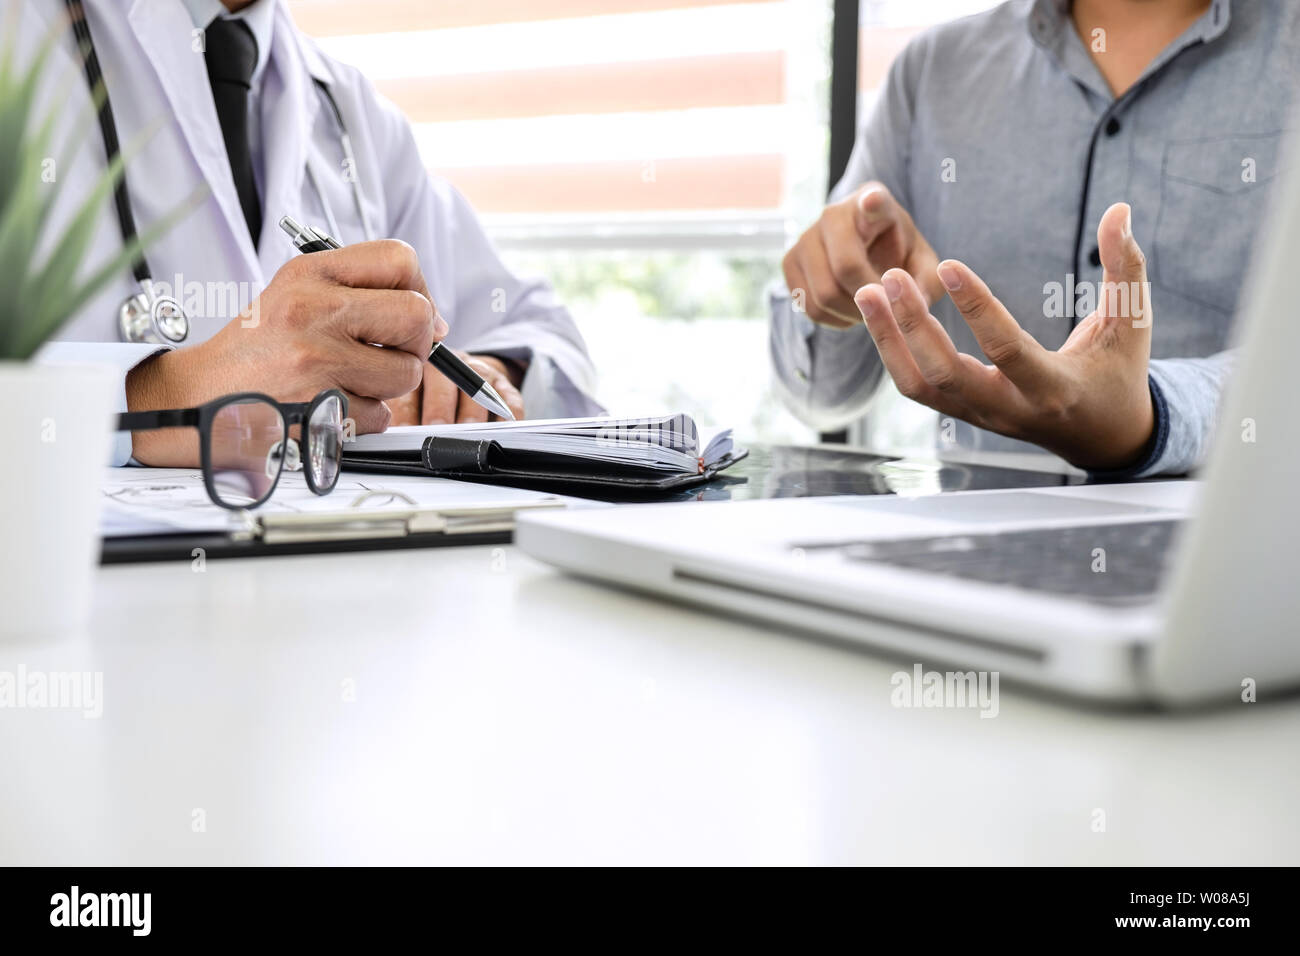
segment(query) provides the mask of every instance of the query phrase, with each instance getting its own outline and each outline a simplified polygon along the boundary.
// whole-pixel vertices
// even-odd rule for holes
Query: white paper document
[[[213,505],[207,494],[200,469],[108,468],[102,486],[101,536],[109,537],[190,532],[232,532],[246,528],[245,515]],[[322,514],[347,510],[358,497],[374,491],[357,508],[365,513],[408,510],[413,506],[428,508],[528,504],[557,498],[541,492],[429,477],[344,473],[331,493],[320,497],[310,491],[301,472],[284,472],[271,498],[252,513],[257,514]]]

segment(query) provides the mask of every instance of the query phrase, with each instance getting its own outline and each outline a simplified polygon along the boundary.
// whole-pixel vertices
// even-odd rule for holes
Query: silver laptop
[[[1300,682],[1300,567],[1294,542],[1300,529],[1300,372],[1300,315],[1291,281],[1300,244],[1300,180],[1300,174],[1281,184],[1273,226],[1258,247],[1238,337],[1240,350],[1210,460],[1201,480],[953,493],[919,498],[845,497],[627,506],[572,512],[544,512],[521,517],[515,539],[524,552],[572,572],[771,623],[792,633],[821,635],[906,655],[910,659],[982,669],[1089,698],[1182,704],[1255,692],[1261,699]]]

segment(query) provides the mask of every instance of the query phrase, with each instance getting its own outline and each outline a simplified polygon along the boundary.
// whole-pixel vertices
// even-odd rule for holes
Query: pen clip
[[[290,238],[297,250],[302,251],[309,246],[318,246],[324,248],[329,248],[331,244],[327,237],[311,227],[300,223],[286,214],[279,221],[280,227]]]

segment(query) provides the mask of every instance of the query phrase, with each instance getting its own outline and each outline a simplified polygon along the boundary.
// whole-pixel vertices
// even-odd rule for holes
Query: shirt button
[[[1089,262],[1094,267],[1099,267],[1101,263],[1099,248],[1093,247],[1089,254]]]
[[[1121,128],[1121,125],[1117,119],[1113,117],[1106,123],[1105,130],[1106,135],[1112,137],[1118,134]]]
[[[800,382],[806,383],[808,380],[808,374],[803,368],[797,368],[794,370],[796,376]]]

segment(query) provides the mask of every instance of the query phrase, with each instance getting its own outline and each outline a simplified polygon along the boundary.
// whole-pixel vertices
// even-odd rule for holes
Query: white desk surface
[[[104,713],[97,721],[69,711],[0,709],[0,862],[7,864],[466,863],[970,863],[1251,864],[1300,862],[1300,700],[1242,705],[1190,717],[1086,710],[1002,685],[1000,715],[982,720],[974,710],[902,710],[890,706],[890,675],[906,665],[564,577],[509,548],[477,547],[208,562],[203,574],[182,563],[101,568],[91,632],[54,646],[0,645],[0,670],[103,671]],[[1105,832],[1093,832],[1096,808],[1105,812]],[[205,833],[192,828],[196,808],[206,816]]]

